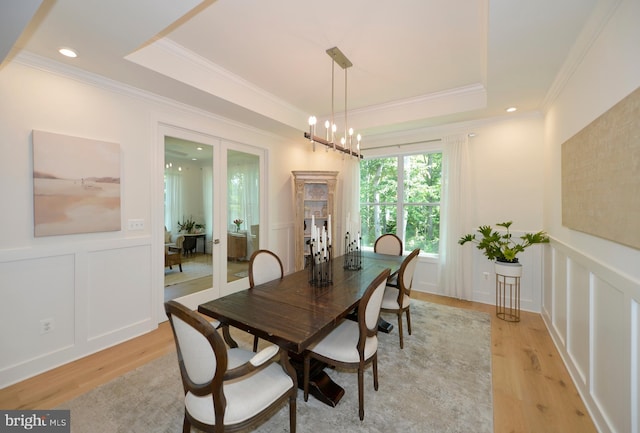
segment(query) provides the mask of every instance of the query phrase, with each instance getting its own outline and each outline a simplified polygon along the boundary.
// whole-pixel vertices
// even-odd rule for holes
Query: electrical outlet
[[[40,332],[41,334],[45,334],[50,332],[54,330],[54,327],[55,323],[53,318],[47,318],[49,319],[44,319],[40,320]]]
[[[133,231],[137,231],[144,230],[144,220],[142,219],[129,219],[128,222],[128,230]]]

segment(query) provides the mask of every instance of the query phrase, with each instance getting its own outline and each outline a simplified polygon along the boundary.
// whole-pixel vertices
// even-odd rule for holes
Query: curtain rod
[[[362,151],[365,152],[366,150],[381,149],[385,148],[396,147],[401,148],[399,147],[406,146],[416,144],[429,143],[438,142],[442,141],[441,137],[436,139],[424,140],[417,141],[398,144],[379,146],[363,148]]]

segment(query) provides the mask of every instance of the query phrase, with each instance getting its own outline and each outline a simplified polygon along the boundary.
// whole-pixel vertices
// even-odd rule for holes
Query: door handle
[[[220,243],[220,239],[214,239],[213,242],[214,244],[218,244]]]

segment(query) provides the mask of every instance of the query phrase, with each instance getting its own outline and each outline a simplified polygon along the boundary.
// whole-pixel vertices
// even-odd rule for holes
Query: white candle
[[[323,244],[323,255],[325,259],[326,257],[326,251],[327,239],[327,235],[325,230],[323,226],[322,240]]]
[[[331,225],[331,214],[329,214],[328,217],[328,228],[329,244],[332,236]]]

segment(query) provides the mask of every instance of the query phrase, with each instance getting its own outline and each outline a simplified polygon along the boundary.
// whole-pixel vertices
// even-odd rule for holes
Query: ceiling
[[[285,0],[19,0],[0,4],[0,59],[3,66],[13,60],[45,58],[176,100],[230,119],[287,136],[301,138],[311,113],[323,119],[331,115],[332,63],[325,51],[337,45],[354,65],[348,71],[348,124],[366,137],[393,132],[505,115],[505,108],[516,105],[520,112],[542,109],[573,51],[601,6],[614,0],[403,0],[399,2],[376,0],[323,1]],[[335,67],[335,112],[339,124],[344,117],[344,70]],[[74,59],[63,58],[56,51],[61,46],[73,47],[80,55]]]

